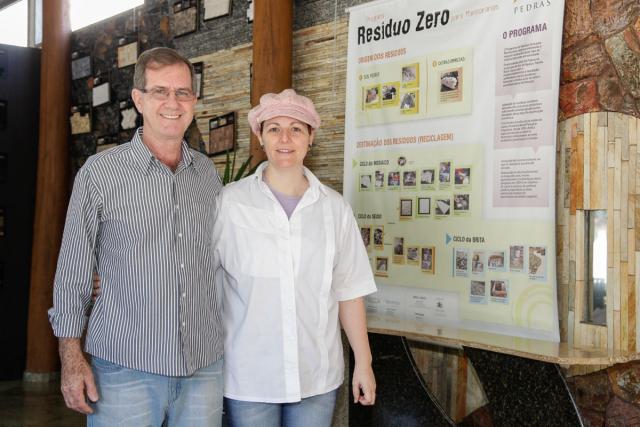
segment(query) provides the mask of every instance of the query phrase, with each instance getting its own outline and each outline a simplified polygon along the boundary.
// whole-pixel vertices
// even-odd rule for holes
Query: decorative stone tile
[[[606,72],[601,75],[598,79],[598,99],[600,106],[600,110],[608,111],[621,112],[634,115],[637,115],[638,111],[635,101],[631,95],[625,93],[623,88],[620,83],[618,76],[610,66]]]
[[[640,3],[636,0],[598,0],[588,2],[591,6],[591,14],[593,21],[593,27],[598,34],[603,37],[607,37],[618,32],[635,21],[640,11]]]
[[[607,407],[606,414],[605,426],[610,427],[623,427],[640,426],[640,408],[619,398],[616,396],[611,401]]]
[[[640,53],[635,52],[627,43],[623,34],[617,34],[605,40],[605,45],[620,79],[622,87],[627,91],[635,98],[640,98]]]
[[[591,14],[589,7],[589,2],[582,0],[566,0],[565,3],[564,28],[563,33],[563,46],[565,49],[571,47],[575,43],[587,37],[593,32],[592,27],[593,24]]]
[[[576,376],[567,379],[567,382],[576,403],[581,408],[587,408],[590,410],[604,413],[607,405],[612,396],[609,384],[609,378],[606,371],[599,371],[592,374]]]
[[[597,101],[597,86],[595,80],[583,80],[583,81],[571,83],[560,87],[560,100],[559,98],[560,107],[567,117],[572,117],[576,115],[599,110],[599,105]]]
[[[605,415],[603,412],[599,412],[587,409],[580,407],[579,410],[584,427],[600,427],[604,426],[605,420]]]
[[[597,41],[581,49],[574,50],[573,52],[564,56],[562,60],[562,82],[570,82],[586,78],[599,76],[609,65],[608,57],[601,43]]]
[[[627,364],[615,365],[607,370],[612,388],[612,392],[623,400],[632,402],[640,405],[640,364],[629,363]]]

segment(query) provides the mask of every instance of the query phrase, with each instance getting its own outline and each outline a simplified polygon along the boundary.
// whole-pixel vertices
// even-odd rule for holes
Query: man
[[[132,99],[144,119],[144,128],[139,128],[130,142],[91,157],[77,174],[70,202],[55,281],[54,306],[49,313],[54,332],[58,338],[62,369],[62,390],[67,407],[88,415],[90,424],[96,426],[127,425],[220,425],[222,408],[222,336],[219,288],[215,283],[211,234],[215,210],[215,196],[223,186],[211,160],[188,147],[182,136],[195,115],[195,78],[191,63],[169,48],[154,48],[140,55],[135,69]],[[79,340],[87,323],[86,314],[90,304],[94,270],[100,275],[101,289],[88,321],[85,351],[92,355],[91,368],[83,355]]]

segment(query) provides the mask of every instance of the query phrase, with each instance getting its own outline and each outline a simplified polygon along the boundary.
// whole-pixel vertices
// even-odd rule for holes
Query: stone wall
[[[566,0],[560,95],[557,174],[557,234],[558,290],[561,339],[575,345],[588,345],[612,349],[637,351],[638,272],[640,255],[638,199],[639,182],[637,145],[640,113],[640,3],[636,0]],[[567,369],[569,386],[587,426],[640,425],[640,364],[635,362],[611,367],[571,367]],[[583,322],[585,276],[584,241],[584,211],[591,209],[606,209],[608,214],[607,326],[600,326]]]
[[[233,0],[229,15],[205,21],[203,8],[199,9],[198,28],[195,32],[178,37],[174,37],[173,0],[146,0],[144,5],[72,33],[72,51],[91,56],[93,71],[92,77],[72,81],[72,105],[90,105],[94,77],[101,76],[111,85],[111,103],[91,108],[92,132],[73,136],[71,142],[71,160],[74,173],[88,157],[96,152],[98,142],[119,143],[129,140],[133,131],[119,131],[119,102],[130,99],[134,67],[117,68],[118,39],[132,35],[137,39],[139,52],[158,46],[173,47],[195,62],[208,58],[204,91],[208,98],[198,103],[198,126],[206,137],[208,126],[206,122],[213,112],[239,111],[238,119],[245,117],[249,104],[252,25],[247,22],[246,14],[249,3],[245,0]],[[314,86],[318,83],[308,80],[324,74],[323,81],[331,80],[332,100],[339,104],[340,98],[335,99],[336,82],[344,81],[345,49],[341,49],[343,66],[336,69],[338,50],[322,50],[327,43],[337,43],[333,36],[340,24],[344,27],[347,7],[362,3],[367,0],[294,0],[294,44],[297,50],[294,54],[294,85],[304,91],[304,86]],[[228,102],[220,102],[221,97],[212,93],[220,91],[237,94],[239,90],[245,95]],[[330,128],[322,131],[333,140],[342,134],[329,118],[325,122]],[[248,129],[240,119],[239,135],[240,155],[246,155],[242,150]],[[322,42],[309,41],[309,28],[322,27]],[[332,179],[328,183],[336,188],[343,178]],[[228,65],[237,73],[227,80]],[[329,100],[325,90],[320,96],[321,102]],[[322,66],[309,74],[309,66]],[[321,51],[324,56],[313,58],[313,54]],[[194,139],[200,138],[197,132],[191,132]],[[192,139],[191,144],[198,148],[198,142]],[[216,76],[224,76],[225,80],[216,80]],[[330,162],[322,165],[330,167],[335,165]],[[234,64],[223,62],[232,59]]]
[[[586,112],[605,111],[621,112],[640,118],[640,3],[636,0],[599,0],[595,1],[573,0],[566,0],[560,95],[560,121]]]

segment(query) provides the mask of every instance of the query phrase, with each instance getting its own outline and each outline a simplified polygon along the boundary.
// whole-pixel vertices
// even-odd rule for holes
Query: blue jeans
[[[220,426],[222,414],[223,375],[223,359],[198,370],[190,377],[171,377],[134,370],[94,357],[92,361],[92,367],[100,399],[93,405],[94,413],[88,416],[87,425],[91,427],[124,426]]]
[[[338,388],[327,393],[306,398],[294,403],[268,403],[243,401],[225,398],[225,419],[229,427],[325,427],[331,426]]]

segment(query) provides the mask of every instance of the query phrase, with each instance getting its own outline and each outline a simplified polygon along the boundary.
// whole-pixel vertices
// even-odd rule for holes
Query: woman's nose
[[[281,141],[286,141],[286,142],[290,141],[291,137],[290,136],[290,131],[287,129],[282,129],[282,130],[280,133],[280,137]]]

